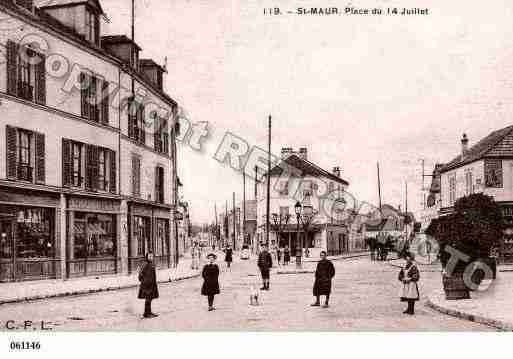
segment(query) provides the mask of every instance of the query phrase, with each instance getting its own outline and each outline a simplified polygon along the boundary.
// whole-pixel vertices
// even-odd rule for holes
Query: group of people
[[[418,283],[420,276],[418,268],[414,262],[414,255],[409,252],[405,254],[406,264],[401,269],[399,273],[398,279],[402,284],[400,300],[408,303],[407,309],[403,313],[413,315],[414,311],[415,302],[419,300],[419,294]],[[322,305],[323,309],[329,307],[329,302],[332,286],[332,280],[335,275],[335,268],[332,262],[328,260],[326,251],[321,251],[320,256],[320,260],[317,264],[313,289],[313,295],[315,299],[311,306],[316,307],[321,306],[321,296],[325,296],[325,301]],[[159,294],[157,284],[155,267],[153,263],[153,254],[149,252],[146,256],[146,262],[142,267],[139,273],[140,286],[139,291],[138,298],[146,300],[145,301],[143,318],[150,318],[158,316],[151,309],[151,304],[152,300],[158,298]],[[217,258],[216,253],[209,253],[207,256],[208,263],[203,267],[202,274],[203,281],[201,289],[201,295],[206,296],[208,304],[208,311],[215,311],[214,302],[215,295],[220,294],[219,277],[220,272],[219,267],[215,262]],[[271,254],[269,253],[267,245],[264,244],[258,258],[257,265],[260,271],[262,280],[262,286],[261,290],[270,290],[270,270],[273,266],[273,262]],[[225,252],[225,261],[228,251],[232,249],[228,247]],[[231,261],[231,257],[228,257],[227,266]]]

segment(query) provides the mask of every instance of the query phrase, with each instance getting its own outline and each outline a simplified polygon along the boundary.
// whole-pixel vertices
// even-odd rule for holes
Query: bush
[[[444,268],[452,255],[445,250],[448,245],[460,251],[469,256],[471,261],[481,258],[485,258],[489,257],[491,247],[498,245],[502,236],[503,222],[502,212],[498,204],[489,196],[479,193],[460,198],[455,204],[453,213],[447,216],[440,217],[429,230],[430,234],[435,237],[440,247],[440,259]],[[463,269],[465,264],[460,262],[460,266],[454,270]]]

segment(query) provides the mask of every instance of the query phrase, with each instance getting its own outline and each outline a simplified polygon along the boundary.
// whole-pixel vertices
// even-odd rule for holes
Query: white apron
[[[419,293],[417,282],[414,282],[410,281],[406,283],[403,283],[403,287],[400,289],[402,289],[400,293],[401,299],[405,299],[405,300],[409,299],[418,300],[420,296]],[[411,279],[410,275],[410,271],[413,267],[413,265],[409,268],[408,272],[403,269],[405,275],[404,279]]]

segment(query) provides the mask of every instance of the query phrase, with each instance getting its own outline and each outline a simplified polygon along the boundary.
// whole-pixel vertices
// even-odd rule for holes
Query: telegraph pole
[[[379,207],[380,213],[382,208],[381,193],[381,187],[380,174],[379,161],[377,164],[377,168],[378,186],[378,191],[379,203]]]
[[[233,248],[234,252],[236,248],[236,216],[235,199],[235,192],[233,192]]]
[[[269,240],[270,232],[270,183],[271,161],[271,134],[272,118],[269,114],[268,121],[268,160],[267,181],[267,185],[266,208],[266,245],[269,245],[270,239]]]
[[[242,207],[243,213],[242,230],[243,244],[247,244],[245,243],[246,237],[246,230],[245,226],[246,222],[246,191],[245,193],[246,187],[246,175],[244,170],[243,173],[243,209]]]

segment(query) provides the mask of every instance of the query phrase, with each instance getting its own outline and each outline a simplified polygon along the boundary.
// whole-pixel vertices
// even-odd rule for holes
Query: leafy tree
[[[446,247],[449,246],[462,252],[470,257],[470,261],[480,258],[485,258],[489,256],[491,247],[499,244],[502,236],[503,222],[502,212],[498,204],[494,201],[493,197],[479,193],[460,198],[455,204],[453,213],[449,215],[441,217],[429,229],[428,233],[434,236],[439,244],[440,248],[440,259],[444,267],[445,267],[451,255],[447,252]],[[462,267],[457,267],[456,270],[464,268]]]

